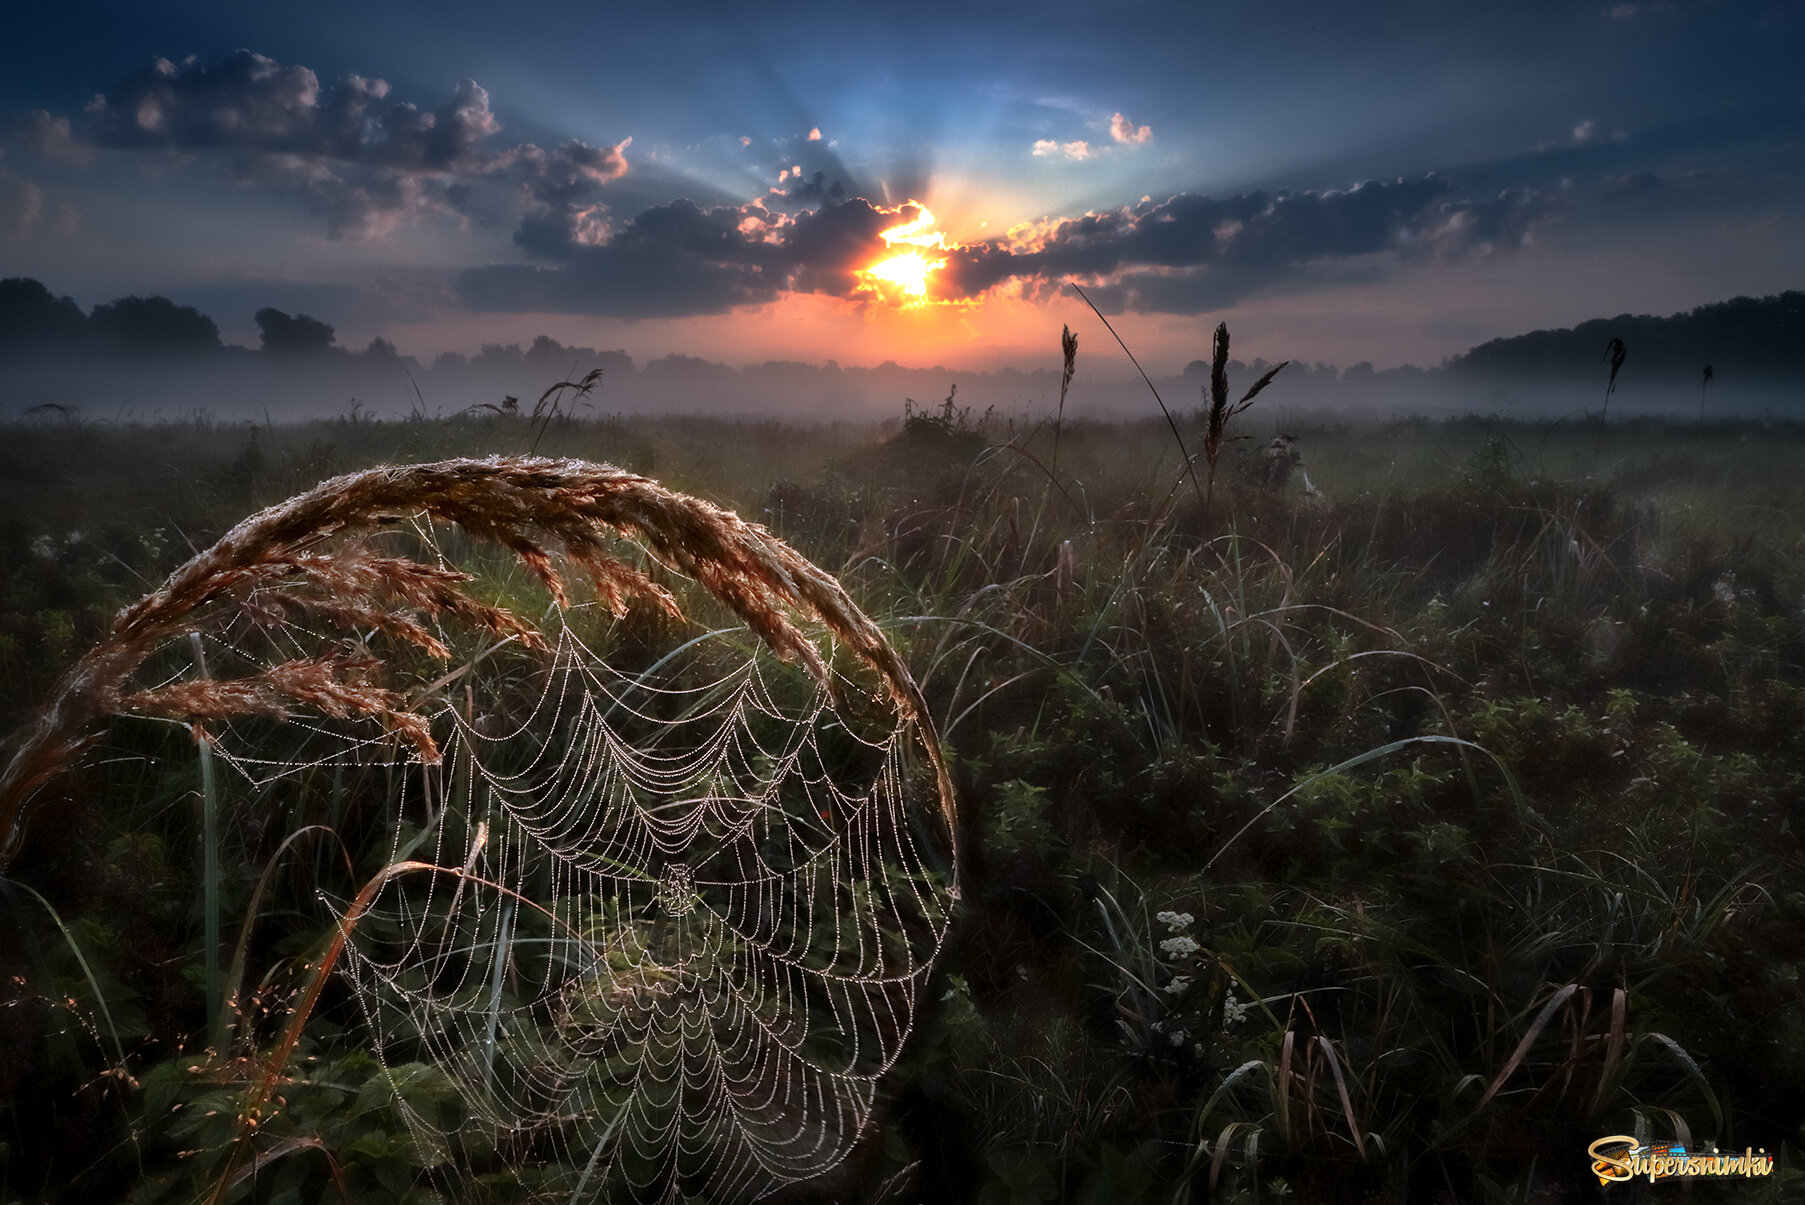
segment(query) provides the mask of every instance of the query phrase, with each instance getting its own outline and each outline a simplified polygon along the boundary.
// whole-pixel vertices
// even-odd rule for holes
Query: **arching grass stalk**
[[[941,810],[952,827],[953,792],[924,703],[902,660],[835,579],[765,530],[726,510],[611,466],[524,456],[372,468],[328,481],[244,521],[115,618],[110,637],[77,661],[30,725],[0,777],[0,874],[23,847],[26,821],[43,790],[96,740],[108,716],[134,714],[203,722],[241,716],[287,716],[297,709],[343,718],[375,719],[430,764],[440,758],[427,718],[415,701],[370,680],[382,668],[358,635],[371,630],[444,660],[450,651],[420,620],[443,617],[543,650],[547,642],[533,624],[468,592],[469,575],[404,557],[378,554],[361,536],[414,515],[447,522],[510,550],[564,606],[570,598],[551,553],[588,577],[602,603],[619,615],[637,598],[680,618],[676,599],[641,568],[617,554],[613,539],[635,542],[658,563],[693,580],[730,609],[783,659],[797,661],[820,683],[831,678],[822,653],[794,621],[815,618],[877,673],[902,718],[918,727],[938,779]],[[292,612],[318,617],[338,632],[318,651],[237,679],[201,678],[133,690],[132,677],[160,647],[185,636],[220,629],[238,618],[265,625]]]

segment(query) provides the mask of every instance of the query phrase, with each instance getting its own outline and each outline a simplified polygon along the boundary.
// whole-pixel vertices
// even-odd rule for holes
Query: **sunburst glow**
[[[917,206],[920,214],[917,218],[882,232],[881,236],[888,247],[901,245],[915,249],[898,251],[865,269],[863,273],[868,278],[894,286],[906,296],[918,302],[927,299],[928,274],[946,265],[945,257],[930,258],[923,249],[939,249],[945,247],[944,234],[930,230],[936,220],[926,206]]]
[[[930,230],[936,221],[933,215],[925,206],[917,206],[920,211],[919,217],[912,221],[904,223],[883,232],[881,236],[889,246],[899,243],[928,247],[944,247],[944,234]]]
[[[927,293],[927,278],[929,273],[945,264],[945,259],[930,259],[918,251],[907,251],[892,256],[865,270],[868,276],[894,285],[913,298],[925,298]]]

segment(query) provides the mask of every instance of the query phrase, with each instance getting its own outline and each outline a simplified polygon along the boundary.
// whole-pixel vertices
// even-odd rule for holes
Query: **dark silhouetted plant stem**
[[[1093,311],[1122,349],[1148,386],[1161,410],[1171,430],[1192,481],[1200,509],[1207,510],[1203,489],[1197,477],[1193,460],[1188,452],[1176,423],[1151,380],[1118,334],[1080,286],[1073,282],[1071,286]]]

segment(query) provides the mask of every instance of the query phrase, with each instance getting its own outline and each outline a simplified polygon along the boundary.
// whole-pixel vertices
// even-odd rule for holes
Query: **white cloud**
[[[1073,160],[1081,161],[1091,157],[1092,149],[1086,140],[1078,140],[1062,143],[1047,139],[1035,141],[1031,152],[1036,157],[1059,156]]]
[[[1597,145],[1605,142],[1620,143],[1627,142],[1630,136],[1620,128],[1609,129],[1608,133],[1594,120],[1589,118],[1576,122],[1565,139],[1549,141],[1541,141],[1536,144],[1536,151],[1543,153],[1553,150],[1578,148]]]
[[[1116,112],[1111,118],[1109,127],[1112,138],[1116,143],[1133,144],[1144,144],[1152,138],[1151,126],[1143,125],[1137,127],[1120,112]]]

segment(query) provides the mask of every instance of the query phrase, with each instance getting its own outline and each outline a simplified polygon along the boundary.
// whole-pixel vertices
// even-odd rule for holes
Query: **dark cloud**
[[[818,133],[818,129],[811,129],[808,133],[761,142],[751,150],[752,158],[762,162],[776,177],[776,183],[761,200],[768,208],[791,212],[837,203],[851,197],[871,194],[837,153],[837,141],[809,136]]]
[[[781,262],[791,269],[790,288],[799,292],[819,292],[847,298],[859,290],[858,270],[871,264],[885,246],[880,233],[901,223],[918,220],[921,210],[915,205],[887,212],[860,198],[840,204],[827,205],[802,214],[781,230]]]
[[[1426,206],[1399,235],[1400,247],[1407,253],[1426,253],[1442,261],[1492,257],[1519,249],[1528,243],[1535,225],[1555,212],[1558,203],[1553,196],[1535,189],[1515,188],[1502,191],[1490,201],[1446,201]]]
[[[36,109],[11,119],[4,127],[7,142],[34,155],[73,165],[85,164],[91,157],[91,151],[76,140],[68,117],[53,115],[44,109]]]
[[[1123,275],[1119,284],[1123,308],[1145,313],[1195,314],[1228,309],[1250,294],[1290,279],[1295,270],[1255,271],[1242,267],[1222,266],[1206,270],[1191,270],[1174,273],[1131,272]]]
[[[1428,176],[1416,181],[1367,182],[1344,191],[1281,194],[1239,229],[1223,236],[1222,261],[1233,266],[1256,268],[1298,264],[1315,258],[1360,255],[1385,249],[1422,220],[1422,216],[1438,205],[1449,189],[1439,177]]]
[[[89,142],[114,149],[245,150],[317,157],[408,171],[451,171],[478,168],[477,143],[501,128],[490,111],[488,93],[472,80],[459,82],[450,101],[428,114],[405,102],[384,104],[390,90],[386,81],[348,74],[327,94],[311,68],[285,65],[243,48],[210,65],[193,56],[178,65],[163,57],[94,98],[87,108]]]
[[[647,208],[602,240],[586,244],[552,220],[523,228],[516,241],[532,240],[540,257],[560,261],[559,267],[498,266],[467,271],[460,281],[460,295],[473,308],[528,311],[547,310],[645,317],[719,313],[737,306],[772,301],[782,292],[816,292],[851,298],[862,289],[858,271],[873,261],[884,247],[880,232],[920,216],[919,206],[905,206],[889,211],[859,197],[790,215],[768,209],[761,201],[703,209],[687,199]]]
[[[777,249],[751,237],[741,225],[756,225],[741,208],[702,209],[686,199],[642,211],[601,244],[584,247],[569,241],[552,245],[550,224],[534,233],[548,240],[542,253],[564,261],[557,267],[502,265],[468,270],[461,275],[457,292],[466,305],[481,310],[578,313],[630,317],[660,317],[723,313],[737,306],[774,300],[784,281]]]
[[[970,297],[1011,279],[1037,297],[1075,278],[1099,282],[1098,305],[1147,312],[1195,313],[1223,308],[1260,289],[1306,279],[1323,264],[1366,257],[1453,260],[1514,250],[1552,206],[1545,194],[1513,189],[1487,201],[1457,198],[1447,180],[1433,176],[1365,183],[1344,190],[1254,193],[1220,199],[1190,194],[1052,222],[1018,237],[935,250],[948,261],[934,283],[944,296]],[[855,297],[866,288],[860,271],[882,256],[884,231],[920,216],[918,205],[884,207],[860,197],[839,200],[818,176],[809,184],[825,195],[813,206],[792,214],[763,200],[704,209],[687,200],[646,208],[617,231],[572,221],[591,212],[569,206],[524,224],[515,241],[558,267],[493,267],[466,272],[459,288],[465,303],[481,309],[548,310],[647,316],[718,312],[796,291]]]
[[[1434,201],[1448,193],[1448,184],[1433,175],[1416,181],[1368,182],[1347,190],[1264,193],[1217,198],[1185,193],[1168,199],[1059,221],[1015,244],[990,243],[962,248],[953,257],[945,274],[960,294],[971,295],[1011,277],[1104,276],[1125,268],[1189,269],[1207,267],[1244,278],[1268,274],[1321,257],[1364,255],[1396,244]],[[1166,292],[1165,286],[1149,285],[1156,294]]]
[[[799,133],[760,148],[777,166],[778,186],[747,203],[665,202],[613,186],[628,174],[627,139],[612,147],[585,143],[492,145],[501,129],[482,86],[465,79],[431,111],[392,98],[386,81],[350,74],[325,87],[312,70],[241,49],[214,62],[158,60],[93,99],[81,143],[50,113],[28,115],[12,141],[64,156],[85,146],[213,154],[221,170],[240,183],[299,197],[337,237],[378,238],[401,222],[434,213],[487,226],[513,222],[513,242],[533,263],[473,269],[460,278],[459,299],[477,308],[655,315],[716,313],[797,291],[856,297],[865,286],[859,272],[882,254],[881,232],[917,212],[869,201],[828,140]],[[1262,191],[1220,198],[1188,193],[1049,222],[1023,236],[949,247],[933,285],[943,296],[970,297],[1012,280],[1032,294],[1078,278],[1110,286],[1107,300],[1131,310],[1187,313],[1221,308],[1256,290],[1306,278],[1313,263],[1374,256],[1448,260],[1513,251],[1553,206],[1547,194],[1515,189],[1485,200],[1459,197],[1449,182],[1432,174],[1330,190]],[[19,196],[18,213],[43,208],[36,189],[14,176],[0,182]]]
[[[437,211],[484,218],[467,181],[482,178],[520,188],[528,205],[516,242],[536,255],[557,244],[559,231],[573,241],[595,236],[600,211],[589,201],[595,188],[626,174],[625,142],[599,147],[574,139],[549,150],[528,142],[491,149],[485,144],[501,130],[485,89],[468,78],[457,84],[450,99],[429,113],[406,101],[390,101],[387,81],[347,74],[327,90],[309,67],[284,65],[247,49],[214,62],[158,60],[94,98],[87,108],[86,144],[114,150],[219,153],[228,174],[236,180],[303,197],[336,238],[380,236],[404,217]],[[58,148],[68,122],[45,114],[26,132],[46,147]]]
[[[235,156],[222,167],[234,181],[300,197],[311,211],[325,219],[328,233],[335,238],[369,239],[386,234],[405,217],[451,208],[448,186],[439,178],[392,169],[351,169],[324,159],[292,153]]]
[[[1490,202],[1452,201],[1447,183],[1433,176],[1414,181],[1374,182],[1339,191],[1247,195],[1217,200],[1192,194],[1056,222],[1024,240],[951,247],[939,286],[955,295],[971,296],[1011,278],[1046,287],[1070,278],[1120,276],[1100,293],[1100,304],[1146,311],[1191,313],[1228,306],[1253,291],[1296,276],[1312,261],[1391,251],[1404,255],[1455,258],[1518,246],[1546,206],[1539,194],[1507,193]],[[615,235],[586,244],[568,227],[549,221],[531,230],[539,254],[565,263],[563,269],[491,268],[465,274],[460,294],[476,308],[559,309],[621,314],[715,313],[790,291],[854,296],[862,289],[858,272],[882,252],[881,232],[920,213],[911,205],[888,210],[857,197],[788,215],[754,204],[703,210],[688,202],[646,209]]]
[[[817,171],[806,179],[800,179],[788,189],[775,190],[762,201],[769,207],[790,210],[810,209],[823,205],[837,204],[847,199],[847,191],[842,181],[835,179],[830,183],[825,172]],[[786,169],[785,178],[795,178]]]
[[[1070,277],[1104,277],[1120,273],[1121,304],[1132,311],[1193,313],[1222,308],[1259,289],[1299,277],[1312,262],[1385,253],[1450,260],[1511,250],[1522,245],[1534,223],[1552,209],[1545,194],[1513,189],[1488,202],[1452,198],[1449,182],[1432,174],[1419,179],[1364,183],[1345,190],[1253,193],[1222,199],[1189,194],[1052,223],[1024,239],[955,248],[941,277],[956,294],[969,297],[1012,277],[1056,281]]]
[[[564,258],[576,248],[602,243],[609,233],[606,206],[593,199],[599,187],[627,173],[624,154],[630,138],[615,147],[596,147],[573,139],[549,152],[529,143],[519,146],[492,166],[488,174],[514,177],[533,199],[513,237],[515,244],[533,255],[550,259]]]

